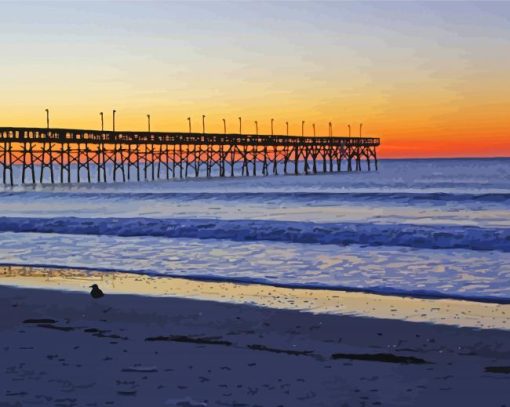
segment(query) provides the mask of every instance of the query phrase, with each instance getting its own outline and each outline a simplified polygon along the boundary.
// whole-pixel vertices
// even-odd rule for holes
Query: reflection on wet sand
[[[320,314],[350,315],[394,319],[487,329],[509,329],[510,305],[443,299],[424,299],[319,289],[294,289],[255,284],[245,284],[222,282],[199,281],[190,279],[159,277],[115,272],[85,271],[74,269],[60,269],[36,267],[2,266],[0,270],[0,284],[11,286],[88,292],[90,284],[97,283],[108,294],[133,294],[156,297],[175,297],[241,304],[248,304],[277,309],[297,310]]]

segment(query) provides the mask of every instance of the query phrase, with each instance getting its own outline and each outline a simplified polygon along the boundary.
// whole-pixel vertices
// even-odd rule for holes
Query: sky
[[[51,109],[51,127],[100,129],[100,111],[105,112],[105,127],[111,127],[111,111],[116,109],[116,130],[146,130],[148,113],[153,131],[187,131],[187,117],[191,117],[193,130],[201,131],[201,115],[206,115],[206,131],[223,132],[222,118],[226,119],[228,132],[239,132],[238,117],[243,117],[243,133],[255,133],[254,121],[258,121],[259,133],[269,133],[272,117],[276,133],[284,134],[287,120],[292,134],[301,134],[301,121],[305,120],[305,133],[311,135],[314,122],[317,135],[328,134],[328,122],[332,122],[335,135],[347,135],[350,123],[353,135],[359,134],[359,124],[363,123],[363,136],[381,137],[380,156],[388,158],[425,157],[477,157],[510,156],[510,2],[410,2],[357,1],[349,2],[246,2],[0,2],[0,126],[46,126],[45,108]]]

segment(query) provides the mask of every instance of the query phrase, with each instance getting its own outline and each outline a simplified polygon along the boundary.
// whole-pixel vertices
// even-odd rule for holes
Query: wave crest
[[[371,246],[402,246],[429,249],[449,249],[494,250],[510,252],[510,229],[500,228],[483,228],[471,226],[453,226],[441,225],[427,226],[408,224],[321,223],[263,220],[180,219],[122,218],[89,218],[67,217],[45,218],[21,217],[0,217],[0,232],[41,233],[51,233],[81,235],[138,236],[207,239],[223,239],[237,241],[274,241],[294,243],[347,245],[356,244]]]

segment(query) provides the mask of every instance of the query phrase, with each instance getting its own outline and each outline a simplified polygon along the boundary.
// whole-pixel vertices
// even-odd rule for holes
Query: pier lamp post
[[[202,120],[203,130],[203,134],[205,134],[205,117],[207,116],[203,115],[202,116]]]
[[[224,134],[226,134],[226,119],[221,119],[223,120]]]
[[[360,123],[359,134],[360,139],[362,136],[362,129],[363,123]]]
[[[240,117],[238,117],[239,123],[239,133],[241,136],[242,132],[242,118]]]
[[[46,114],[47,130],[49,130],[49,109],[45,109]]]
[[[189,133],[191,133],[191,117],[188,117],[187,120],[188,121]]]
[[[104,132],[104,116],[103,112],[100,112],[99,115],[100,115],[101,123],[101,131]]]
[[[288,137],[289,133],[289,124],[287,120],[286,122],[286,134]]]
[[[312,124],[313,130],[313,134],[315,138],[316,136],[316,130],[315,123]]]
[[[332,137],[332,132],[333,134],[332,127],[332,122],[329,122],[329,136]]]
[[[348,134],[350,138],[351,136],[351,128],[350,124],[347,125],[348,129]]]
[[[274,134],[273,127],[274,120],[275,119],[271,118],[271,136],[275,135]]]
[[[113,122],[112,129],[113,127],[113,132],[115,132],[115,118],[116,110],[113,110],[112,119],[112,124]]]
[[[302,138],[304,135],[304,127],[305,121],[302,121]]]
[[[255,124],[256,134],[258,137],[258,121],[254,121]]]
[[[148,124],[148,131],[150,134],[151,130],[151,118],[150,114],[147,114]]]

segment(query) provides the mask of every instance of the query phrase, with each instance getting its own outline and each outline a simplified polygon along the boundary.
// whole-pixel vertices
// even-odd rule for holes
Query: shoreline
[[[128,274],[153,278],[184,280],[209,283],[225,283],[237,285],[256,285],[293,290],[330,291],[335,292],[369,294],[379,296],[385,296],[401,298],[432,300],[445,300],[460,301],[501,305],[510,305],[510,298],[490,297],[478,297],[450,294],[444,294],[439,292],[422,290],[416,291],[407,291],[395,289],[379,290],[372,288],[358,288],[339,286],[335,287],[315,285],[301,284],[291,285],[291,284],[268,282],[241,278],[235,279],[207,276],[202,276],[194,275],[186,276],[170,274],[159,274],[147,271],[141,272],[136,271],[94,267],[77,267],[57,265],[53,265],[33,264],[25,265],[5,263],[0,263],[0,270],[7,268],[24,268],[34,270],[74,271]]]
[[[384,319],[389,319],[483,329],[493,329],[510,330],[510,304],[490,303],[458,299],[436,298],[423,298],[340,290],[298,288],[294,287],[290,288],[254,283],[241,283],[213,280],[214,281],[177,277],[154,276],[132,273],[98,271],[81,269],[14,266],[0,266],[0,285],[30,288],[60,290],[87,293],[91,284],[97,283],[110,295],[130,294],[161,298],[168,297],[212,301],[233,304],[245,304],[272,309],[292,310],[316,314],[343,315]]]
[[[186,407],[221,406],[324,406],[355,405],[428,406],[432,404],[473,406],[486,405],[505,405],[508,401],[508,381],[510,370],[510,334],[508,330],[472,328],[357,315],[314,313],[309,310],[270,308],[251,303],[233,303],[194,297],[137,295],[121,293],[127,281],[113,278],[111,287],[104,281],[95,281],[107,292],[105,297],[95,301],[84,289],[70,290],[78,284],[85,288],[94,280],[79,274],[59,280],[46,272],[46,289],[30,287],[29,281],[14,287],[0,283],[0,305],[4,311],[0,324],[2,343],[0,350],[0,402],[10,406],[26,405],[97,406],[107,405],[134,406],[142,405]],[[144,278],[135,285],[153,290]],[[205,294],[215,298],[221,292],[213,291]],[[276,294],[260,292],[259,296]]]

